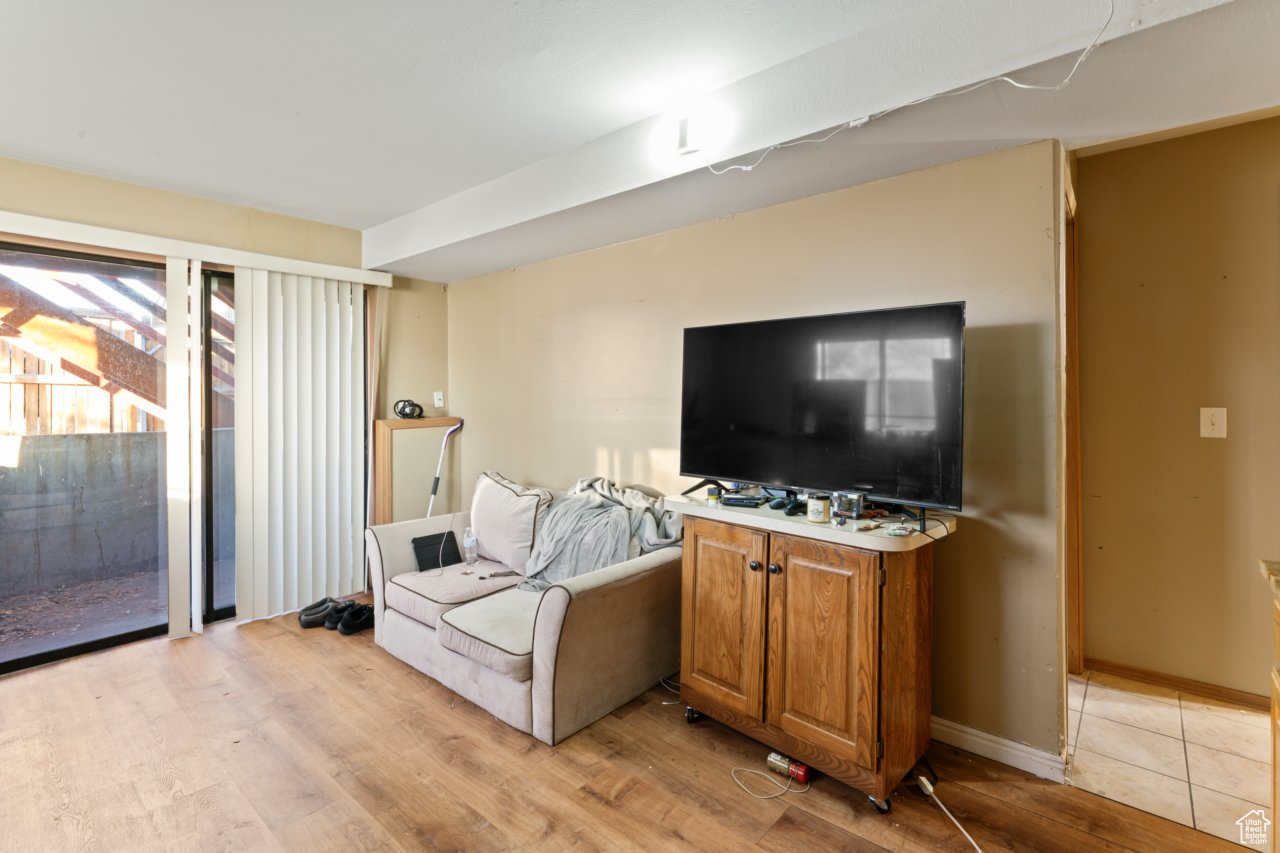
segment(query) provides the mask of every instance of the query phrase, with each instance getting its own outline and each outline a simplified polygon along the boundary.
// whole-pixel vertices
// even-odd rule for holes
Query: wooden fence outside
[[[92,385],[57,365],[32,355],[0,337],[0,435],[58,435],[92,433],[149,432],[165,430],[163,421],[122,400],[106,390]],[[137,346],[142,336],[130,328],[115,333],[133,346]]]

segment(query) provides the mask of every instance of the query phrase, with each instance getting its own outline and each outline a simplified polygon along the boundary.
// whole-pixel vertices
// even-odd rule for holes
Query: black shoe
[[[323,609],[324,607],[337,601],[337,599],[326,596],[318,601],[305,607],[300,610],[300,614],[307,613]]]
[[[319,624],[323,624],[323,616],[327,613],[327,609],[337,601],[330,597],[326,597],[318,601],[301,609],[298,613],[300,623],[304,628],[315,627]],[[317,624],[310,618],[317,614],[321,614],[321,621]]]
[[[318,608],[300,611],[299,616],[299,621],[302,628],[306,629],[324,626],[329,613],[341,602],[331,601]]]
[[[338,601],[333,604],[332,608],[328,610],[325,618],[324,625],[328,630],[336,630],[347,612],[359,605],[355,602],[349,601]]]
[[[339,632],[345,635],[353,634],[374,627],[374,614],[373,607],[363,604],[358,604],[346,612],[337,628]]]

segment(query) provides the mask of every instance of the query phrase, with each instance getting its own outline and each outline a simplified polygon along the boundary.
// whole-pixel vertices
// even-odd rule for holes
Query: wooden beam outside
[[[161,303],[152,301],[136,290],[113,277],[102,276],[97,278],[100,283],[137,305],[148,313],[159,314],[163,313],[164,307]],[[163,289],[158,292],[163,293]]]
[[[147,400],[114,382],[100,378],[93,373],[40,347],[31,341],[18,336],[9,338],[6,342],[11,346],[22,350],[31,357],[59,367],[63,370],[82,379],[89,386],[101,388],[122,404],[136,408],[163,422],[168,418],[164,407],[153,401]]]
[[[162,345],[166,344],[165,335],[153,327],[140,321],[114,306],[98,295],[82,285],[55,276],[54,279],[62,286],[94,305],[110,317],[128,326],[146,338]]]
[[[26,385],[30,384],[49,385],[82,386],[90,386],[97,387],[95,383],[87,382],[79,377],[32,373],[0,373],[0,384],[15,384]]]
[[[55,353],[79,375],[99,386],[105,381],[115,382],[139,397],[163,408],[163,388],[160,381],[164,365],[152,356],[26,288],[7,276],[0,274],[0,317],[7,326],[17,330],[21,339],[30,340],[46,352]]]

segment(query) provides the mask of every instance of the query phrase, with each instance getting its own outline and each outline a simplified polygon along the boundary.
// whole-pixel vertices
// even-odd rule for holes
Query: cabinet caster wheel
[[[873,796],[868,795],[868,798],[879,814],[888,814],[892,808],[892,804],[889,799],[881,800]]]
[[[704,719],[704,715],[691,707],[686,707],[685,712],[685,720],[687,724],[694,724]]]

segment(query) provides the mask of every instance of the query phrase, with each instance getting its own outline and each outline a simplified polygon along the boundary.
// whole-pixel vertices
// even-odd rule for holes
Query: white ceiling
[[[0,38],[0,154],[363,230],[365,265],[447,282],[1048,136],[1075,146],[1280,105],[1280,4],[1272,0],[1115,0],[1115,17],[1071,84],[1058,93],[1018,91],[1003,83],[901,110],[817,144],[775,151],[754,171],[712,175],[704,155],[653,154],[654,139],[678,101],[695,110],[711,104],[728,117],[731,129],[716,160],[750,163],[767,147],[1003,73],[1038,82],[1057,82],[1107,19],[1110,0],[373,0],[270,0],[200,3],[190,0],[6,0]]]

